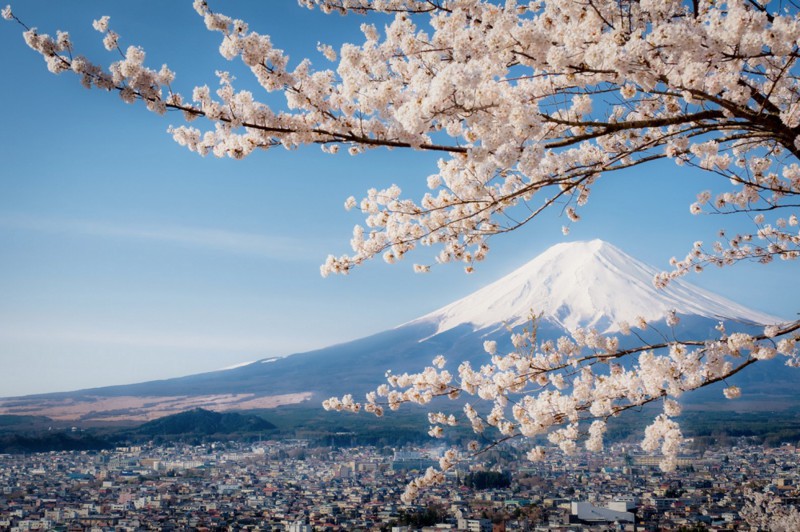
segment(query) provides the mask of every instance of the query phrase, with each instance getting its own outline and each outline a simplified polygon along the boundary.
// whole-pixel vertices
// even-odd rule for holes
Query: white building
[[[633,523],[635,519],[634,514],[630,512],[617,510],[609,508],[597,507],[588,502],[571,502],[571,514],[581,521],[589,523],[612,523],[616,522],[621,523],[626,522]]]

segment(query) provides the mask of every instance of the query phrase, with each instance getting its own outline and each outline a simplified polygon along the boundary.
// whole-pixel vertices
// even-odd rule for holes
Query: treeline
[[[112,449],[119,444],[116,440],[97,436],[93,434],[58,431],[33,435],[13,434],[0,436],[0,453],[13,454],[35,452],[66,451],[79,451]]]
[[[477,490],[490,489],[497,489],[508,488],[511,484],[511,473],[507,471],[500,472],[494,471],[477,471],[466,475],[463,480],[463,484]]]
[[[800,416],[795,411],[782,412],[732,413],[725,412],[713,413],[690,413],[682,424],[686,427],[686,434],[695,439],[695,444],[702,447],[711,446],[727,447],[736,444],[736,439],[745,438],[751,443],[772,446],[778,446],[784,443],[797,444],[800,440]]]
[[[415,529],[429,526],[433,526],[444,521],[448,517],[448,513],[441,505],[430,505],[423,509],[412,511],[401,511],[398,518],[389,523],[392,527],[397,526],[409,526]],[[392,529],[387,527],[390,531]]]

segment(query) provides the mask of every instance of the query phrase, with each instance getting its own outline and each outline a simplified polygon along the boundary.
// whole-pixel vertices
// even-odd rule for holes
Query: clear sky
[[[410,191],[421,191],[437,157],[417,152],[376,150],[356,157],[323,154],[318,148],[259,152],[242,161],[199,157],[175,144],[165,130],[178,116],[158,117],[111,94],[83,89],[74,75],[50,75],[40,57],[25,46],[19,26],[3,21],[0,25],[0,99],[3,103],[0,146],[0,397],[150,380],[217,369],[268,356],[285,355],[350,340],[396,326],[468,294],[530,260],[551,245],[566,240],[605,239],[647,263],[666,269],[670,256],[683,256],[695,240],[711,241],[720,226],[737,227],[737,219],[689,215],[689,205],[699,191],[716,185],[709,176],[666,163],[601,179],[569,238],[561,235],[562,220],[554,213],[519,231],[495,240],[488,260],[467,276],[459,265],[438,266],[428,275],[413,275],[410,261],[393,266],[375,262],[345,277],[320,278],[319,267],[328,253],[345,254],[353,225],[361,221],[359,214],[342,209],[345,198],[394,183]],[[177,74],[175,87],[187,96],[195,85],[216,84],[214,70],[230,70],[243,86],[252,82],[240,63],[226,61],[217,52],[220,35],[207,32],[188,0],[167,2],[47,2],[27,0],[12,5],[16,14],[42,32],[69,31],[79,52],[105,65],[116,59],[102,48],[102,36],[91,28],[92,20],[108,14],[124,45],[143,45],[151,68],[166,62]],[[219,2],[218,11],[248,20],[253,30],[272,35],[274,44],[290,52],[294,62],[309,54],[316,65],[328,66],[316,50],[317,41],[334,45],[359,39],[360,17],[327,16],[298,7],[293,0]],[[791,319],[800,310],[796,263],[765,266],[747,264],[691,277],[690,281],[756,309]],[[417,262],[431,262],[435,249],[418,254]]]

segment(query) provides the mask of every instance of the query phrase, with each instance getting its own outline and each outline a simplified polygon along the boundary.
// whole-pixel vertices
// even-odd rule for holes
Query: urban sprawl
[[[585,530],[726,530],[748,528],[741,516],[747,487],[774,492],[786,505],[797,502],[798,449],[789,445],[773,448],[743,444],[739,446],[686,454],[676,472],[661,473],[656,458],[641,453],[634,445],[617,444],[601,454],[587,453],[567,457],[554,452],[541,462],[525,462],[524,451],[507,445],[479,458],[465,458],[441,486],[427,489],[413,505],[400,503],[406,483],[435,462],[445,448],[314,447],[302,440],[247,443],[228,442],[185,445],[127,447],[109,451],[58,452],[0,456],[0,530],[161,530],[170,529],[318,531],[363,530],[412,531]]]

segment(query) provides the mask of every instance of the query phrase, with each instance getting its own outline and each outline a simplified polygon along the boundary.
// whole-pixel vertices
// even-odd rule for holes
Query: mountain
[[[656,289],[652,282],[658,271],[628,255],[609,243],[599,240],[575,242],[555,245],[514,272],[464,298],[411,322],[434,322],[437,327],[437,334],[467,323],[479,330],[506,324],[514,328],[528,321],[532,309],[542,314],[545,320],[568,331],[590,327],[605,333],[618,332],[621,321],[632,323],[640,316],[648,321],[661,320],[668,311],[676,310],[677,314],[760,324],[768,324],[783,321],[779,318],[747,309],[731,301],[681,280],[672,281],[665,289]]]
[[[678,279],[661,291],[651,284],[656,271],[602,240],[557,244],[509,275],[449,305],[390,330],[350,342],[282,358],[270,358],[234,368],[180,378],[70,392],[0,400],[0,414],[45,415],[54,419],[106,422],[129,420],[145,421],[168,414],[200,407],[216,411],[267,408],[310,401],[316,405],[325,397],[347,393],[361,393],[382,383],[387,368],[397,373],[422,369],[438,354],[444,354],[454,367],[463,359],[480,365],[487,360],[482,348],[484,339],[496,340],[501,351],[511,349],[506,327],[519,328],[526,324],[532,311],[542,314],[537,326],[541,339],[558,337],[579,327],[593,327],[605,333],[615,333],[622,320],[633,324],[639,315],[662,331],[669,331],[662,316],[674,308],[682,319],[673,332],[680,338],[713,338],[718,321],[725,321],[730,330],[759,330],[782,319],[747,309],[731,301]],[[797,402],[796,386],[776,360],[774,364],[758,364],[744,373],[758,376],[754,393],[769,406],[775,397]],[[654,342],[664,339],[652,331],[641,335]],[[622,336],[622,343],[634,340]]]

